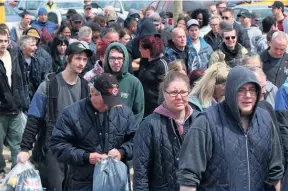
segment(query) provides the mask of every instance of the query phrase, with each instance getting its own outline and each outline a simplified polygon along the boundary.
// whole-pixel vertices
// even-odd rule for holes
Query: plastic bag
[[[40,177],[36,171],[35,170],[33,166],[30,162],[26,162],[25,164],[22,163],[18,163],[8,174],[4,180],[1,186],[3,190],[8,191],[43,191],[41,182]]]
[[[116,191],[129,191],[128,179],[128,175],[127,166],[122,162],[111,157],[108,157],[108,158],[96,164],[94,169],[93,180],[93,191],[107,191],[111,190]]]

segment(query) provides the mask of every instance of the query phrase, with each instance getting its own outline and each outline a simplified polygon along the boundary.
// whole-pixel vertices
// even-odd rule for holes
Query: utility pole
[[[175,25],[177,21],[179,14],[183,12],[183,5],[182,0],[174,0],[173,16],[173,25]]]
[[[0,0],[0,23],[6,23],[5,14],[4,0]]]

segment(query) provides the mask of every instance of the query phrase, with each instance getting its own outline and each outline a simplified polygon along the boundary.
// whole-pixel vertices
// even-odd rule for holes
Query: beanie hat
[[[46,14],[47,16],[48,12],[44,7],[43,7],[39,9],[38,12],[38,16],[43,15],[41,14]]]

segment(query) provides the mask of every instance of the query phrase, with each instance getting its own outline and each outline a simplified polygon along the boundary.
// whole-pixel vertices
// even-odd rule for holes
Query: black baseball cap
[[[237,15],[237,17],[241,17],[252,18],[252,14],[250,12],[246,11],[245,12],[241,12],[241,13]]]
[[[84,5],[84,10],[88,9],[92,9],[92,5],[90,4],[86,4],[88,5]]]
[[[77,41],[79,42],[74,42],[69,45],[66,50],[66,55],[76,54],[84,52],[86,53],[88,57],[90,57],[94,54],[93,53],[89,48],[87,43],[85,42]]]
[[[119,83],[115,76],[111,74],[107,73],[101,73],[99,77],[95,79],[94,84],[94,88],[100,92],[104,101],[104,103],[110,107],[113,107],[117,105],[121,105],[121,99],[120,94]]]
[[[80,21],[82,22],[83,20],[82,16],[79,14],[77,13],[73,15],[71,19],[73,22]]]
[[[284,9],[284,4],[280,1],[274,1],[274,3],[270,6],[268,7],[271,8],[282,8],[283,11]]]

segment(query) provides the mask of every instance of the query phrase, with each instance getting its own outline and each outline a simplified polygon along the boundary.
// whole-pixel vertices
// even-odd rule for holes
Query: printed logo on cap
[[[117,96],[119,93],[119,89],[117,84],[112,84],[112,88],[110,88],[109,87],[108,92],[114,96]]]

